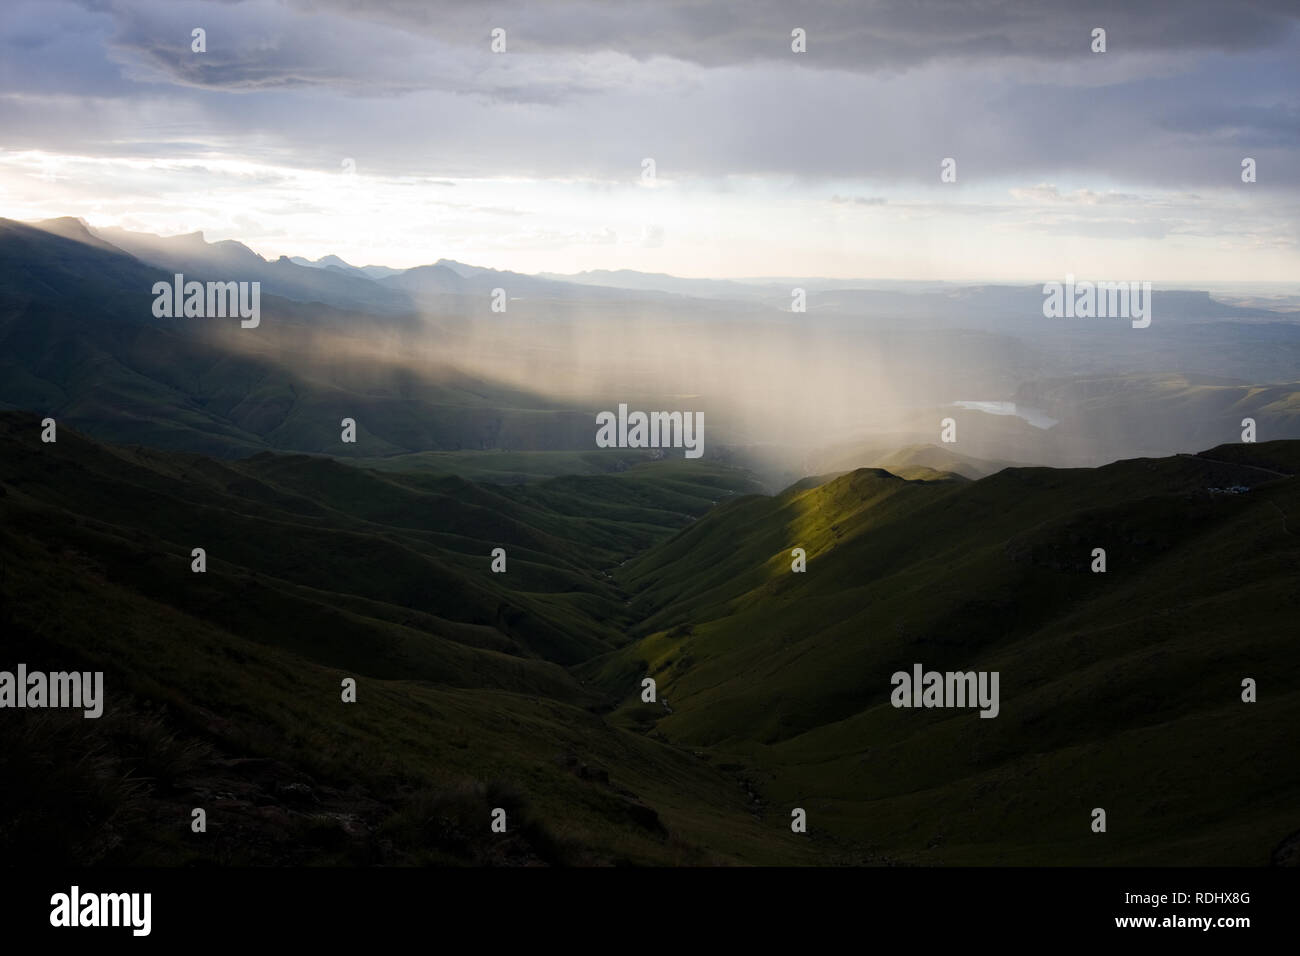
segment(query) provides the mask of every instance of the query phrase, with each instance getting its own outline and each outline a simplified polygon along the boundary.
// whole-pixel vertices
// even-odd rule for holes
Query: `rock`
[[[276,786],[276,792],[286,803],[302,805],[309,804],[318,804],[320,801],[310,787],[302,783],[293,782]]]
[[[653,808],[637,802],[627,801],[625,805],[628,816],[634,824],[648,831],[663,835],[667,832],[661,821],[657,812]]]

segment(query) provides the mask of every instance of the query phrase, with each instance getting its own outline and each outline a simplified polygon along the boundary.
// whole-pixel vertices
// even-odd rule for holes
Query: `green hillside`
[[[801,481],[777,496],[757,495],[751,474],[704,461],[618,459],[613,471],[493,485],[423,468],[378,471],[321,457],[262,453],[237,461],[97,443],[61,425],[57,443],[42,444],[37,416],[1,413],[0,434],[0,617],[8,667],[105,670],[109,706],[99,721],[62,711],[12,711],[0,764],[0,850],[9,858],[107,863],[850,864],[1266,864],[1300,828],[1300,775],[1291,759],[1300,712],[1296,643],[1300,442],[1224,446],[1196,455],[1123,461],[1098,469],[1009,468],[974,482],[915,463],[919,481],[874,468]],[[994,670],[1000,674],[999,714],[890,707],[891,675],[916,663],[936,671]],[[209,811],[209,833],[189,832],[193,807]],[[488,831],[492,808],[508,810],[508,834]],[[1258,680],[1259,703],[1240,701],[1242,677]],[[1108,832],[1090,832],[1092,808],[1107,809]],[[807,810],[809,832],[791,833],[790,811]],[[507,549],[507,573],[490,571],[492,548]],[[358,702],[342,703],[341,681],[356,678]],[[1093,547],[1106,548],[1107,572],[1091,572]],[[193,547],[207,549],[207,572],[191,571]],[[640,700],[644,677],[656,679],[659,700]],[[794,547],[806,549],[807,571],[790,571]]]
[[[622,568],[616,579],[636,595],[640,641],[577,670],[613,692],[642,672],[655,676],[672,709],[654,721],[655,734],[748,768],[768,802],[808,808],[810,825],[893,858],[925,863],[1261,863],[1300,826],[1300,775],[1290,758],[1300,720],[1300,659],[1293,628],[1300,597],[1300,478],[1300,450],[1296,442],[1218,447],[1198,457],[1125,461],[1095,470],[1010,469],[976,482],[908,482],[882,471],[862,470],[773,498],[739,497]],[[916,710],[890,707],[891,674],[916,664],[938,671],[995,670],[1001,674],[1000,715],[982,720],[972,710]],[[627,726],[644,725],[642,705],[627,696],[619,714]],[[1106,808],[1111,826],[1104,836],[1088,829],[1092,807]],[[1243,677],[1259,681],[1259,703],[1240,701]],[[1106,548],[1107,572],[1090,571],[1092,548]],[[807,549],[807,572],[791,572],[793,547]],[[1249,486],[1243,494],[1209,490]]]
[[[603,570],[692,520],[718,496],[749,485],[746,474],[708,465],[687,476],[671,463],[643,465],[619,478],[568,479],[509,490],[475,486],[460,479],[381,476],[315,457],[262,455],[232,463],[173,453],[98,445],[63,427],[55,444],[42,444],[34,416],[0,414],[0,608],[8,667],[104,669],[111,704],[99,722],[60,712],[13,712],[17,732],[0,760],[7,787],[0,805],[0,845],[7,858],[103,862],[584,862],[697,863],[780,858],[780,848],[766,850],[737,781],[693,756],[604,723],[596,696],[558,665],[623,643],[626,599]],[[486,821],[493,806],[504,806],[521,827],[509,840],[491,840]],[[193,806],[208,807],[213,826],[206,840],[188,832]],[[358,679],[358,703],[340,702],[342,678]],[[507,573],[490,572],[490,549],[507,548]],[[190,550],[207,548],[207,572],[192,573]]]
[[[80,240],[0,218],[0,407],[49,414],[102,440],[236,458],[266,450],[285,450],[353,457],[491,448],[534,450],[590,447],[593,414],[449,365],[429,350],[431,342],[447,343],[452,333],[431,320],[267,295],[261,297],[261,321],[256,330],[241,329],[237,320],[154,318],[152,286],[172,272],[142,262],[85,234]],[[357,442],[342,443],[340,422],[346,417],[356,421]],[[192,278],[228,278],[227,268],[213,265],[211,273]]]

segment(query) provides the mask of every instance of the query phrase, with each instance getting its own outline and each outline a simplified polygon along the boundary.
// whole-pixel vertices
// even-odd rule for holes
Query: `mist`
[[[595,448],[595,414],[626,404],[633,409],[705,413],[705,456],[752,467],[775,489],[804,476],[880,464],[905,449],[940,445],[952,463],[975,459],[974,472],[987,473],[1007,464],[1091,467],[1121,458],[1194,452],[1235,438],[1242,412],[1254,410],[1272,437],[1300,436],[1295,400],[1300,385],[1284,381],[1263,390],[1277,357],[1247,341],[1245,352],[1224,347],[1225,337],[1242,343],[1242,322],[1179,322],[1168,316],[1156,331],[1037,325],[1023,314],[1003,322],[952,301],[942,320],[847,311],[792,313],[767,304],[706,301],[677,296],[656,299],[630,292],[596,301],[521,296],[494,314],[483,299],[451,295],[420,303],[402,320],[315,313],[296,304],[271,305],[259,338],[222,329],[221,343],[292,367],[294,374],[344,393],[476,408],[481,412],[527,415],[533,427],[508,443],[482,441],[473,450],[589,450]],[[955,403],[1001,403],[1025,409],[1025,414],[996,414]],[[1264,338],[1287,324],[1250,326]],[[1192,371],[1198,367],[1236,373],[1216,376]]]

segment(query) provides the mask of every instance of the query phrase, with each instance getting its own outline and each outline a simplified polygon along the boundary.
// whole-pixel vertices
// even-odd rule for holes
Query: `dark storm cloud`
[[[636,179],[643,156],[655,156],[661,177],[757,175],[876,180],[859,195],[878,198],[888,183],[937,185],[939,159],[957,157],[960,187],[1001,177],[1029,185],[1072,175],[1103,192],[1118,181],[1181,189],[1232,184],[1244,155],[1259,160],[1261,188],[1299,185],[1300,35],[1296,2],[1138,4],[967,0],[871,3],[659,2],[418,3],[407,0],[213,3],[194,0],[77,4],[55,2],[0,7],[0,121],[8,148],[42,148],[117,156],[212,151],[263,161],[331,170],[352,156],[364,172],[408,176],[517,176]],[[508,54],[492,55],[488,37],[496,25],[507,30]],[[808,54],[790,53],[790,29],[808,29]],[[1092,26],[1108,30],[1106,55],[1088,50]],[[189,33],[197,26],[207,30],[207,53],[192,53]]]
[[[808,52],[798,57],[799,68],[869,74],[935,63],[1022,60],[1045,62],[1083,61],[1090,57],[1091,28],[1106,28],[1110,54],[1258,51],[1287,42],[1300,18],[1300,5],[1288,0],[1138,4],[1123,0],[1079,4],[1076,0],[974,0],[790,3],[778,0],[691,0],[619,3],[542,0],[530,3],[301,0],[290,6],[250,0],[236,4],[143,0],[111,7],[116,29],[111,41],[123,59],[147,64],[179,83],[235,90],[324,86],[366,95],[394,94],[420,88],[482,93],[529,102],[553,102],[603,88],[609,77],[563,62],[565,55],[611,54],[636,58],[670,57],[709,68],[791,60],[791,29],[807,30]],[[497,26],[507,31],[508,50],[518,58],[546,57],[546,69],[533,71],[515,62],[492,58],[489,35]],[[194,25],[208,29],[210,44],[205,56],[190,56],[189,31]]]
[[[1161,125],[1167,130],[1201,136],[1247,138],[1263,147],[1282,147],[1294,149],[1300,146],[1300,107],[1293,103],[1278,103],[1271,107],[1244,105],[1219,104],[1188,106],[1173,112],[1161,120]]]
[[[931,60],[1017,56],[1051,59],[1089,56],[1088,39],[1092,27],[1104,27],[1114,48],[1151,51],[1216,50],[1239,52],[1275,45],[1300,18],[1300,7],[1291,0],[1242,0],[1230,3],[1196,0],[1138,3],[1129,0],[958,0],[790,3],[786,0],[678,0],[620,3],[556,0],[528,3],[467,0],[445,3],[416,0],[377,0],[364,4],[365,16],[397,23],[453,43],[480,44],[493,26],[511,31],[520,50],[619,51],[638,57],[671,56],[711,67],[789,57],[791,28],[807,30],[810,67],[866,72],[917,65]],[[302,0],[303,8],[356,11],[352,0]]]

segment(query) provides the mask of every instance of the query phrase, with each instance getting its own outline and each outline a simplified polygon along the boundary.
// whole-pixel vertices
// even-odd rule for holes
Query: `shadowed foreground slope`
[[[262,455],[239,462],[101,445],[61,428],[55,444],[43,445],[33,416],[0,414],[0,611],[5,669],[105,671],[105,717],[87,721],[79,711],[7,711],[0,763],[0,855],[9,862],[216,863],[697,863],[808,857],[805,847],[768,846],[737,782],[687,753],[609,725],[592,709],[597,699],[558,664],[625,642],[626,600],[603,570],[691,519],[723,494],[750,486],[745,474],[711,467],[682,477],[679,465],[633,469],[620,475],[493,490],[456,479],[375,475],[319,458]],[[489,833],[492,808],[507,809],[508,834]],[[493,546],[507,548],[507,574],[489,572]],[[208,810],[208,834],[189,831],[194,806]],[[207,548],[207,573],[191,573],[191,547]],[[356,704],[340,702],[344,677],[358,680]]]
[[[261,454],[236,462],[95,443],[66,428],[47,446],[35,416],[0,414],[0,668],[105,670],[107,705],[99,721],[64,711],[7,711],[1,764],[0,849],[10,861],[283,863],[1263,863],[1293,857],[1300,778],[1292,757],[1300,707],[1296,642],[1300,444],[1225,446],[1197,456],[1127,461],[1094,470],[1008,469],[975,482],[931,472],[920,482],[869,469],[799,483],[777,497],[753,495],[749,475],[705,462],[651,461],[618,473],[499,486],[434,474],[369,471],[315,456]],[[891,708],[890,675],[918,663],[932,670],[998,670],[1001,713]],[[808,810],[809,833],[791,833],[791,808]],[[489,832],[492,808],[507,809],[508,833]],[[489,552],[507,549],[508,573],[491,574]],[[208,833],[190,832],[192,808],[208,810]],[[1242,678],[1258,680],[1259,703],[1241,702]],[[791,574],[791,548],[807,549],[807,572]],[[658,702],[639,700],[644,676],[658,680]],[[357,679],[358,703],[341,703],[340,682]],[[1090,832],[1092,808],[1108,811],[1107,833]],[[193,547],[207,549],[207,572],[191,572]],[[1106,573],[1090,571],[1096,547],[1106,549]]]

